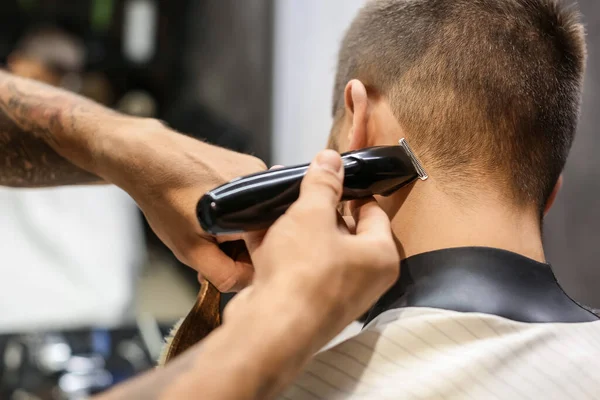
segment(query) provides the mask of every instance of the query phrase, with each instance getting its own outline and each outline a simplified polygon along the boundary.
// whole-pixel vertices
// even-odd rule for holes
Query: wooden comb
[[[202,280],[201,287],[198,296],[194,305],[176,331],[168,349],[166,354],[165,363],[167,363],[205,338],[215,329],[221,325],[221,311],[220,306],[221,298],[221,294],[216,287],[206,280]],[[221,250],[234,260],[239,259],[241,255],[247,254],[247,250],[244,242],[240,239],[239,241],[227,242],[220,245]]]
[[[166,356],[165,362],[167,363],[202,340],[221,324],[220,301],[221,293],[209,282],[203,279],[197,299],[193,307],[176,331],[175,335],[172,340]]]

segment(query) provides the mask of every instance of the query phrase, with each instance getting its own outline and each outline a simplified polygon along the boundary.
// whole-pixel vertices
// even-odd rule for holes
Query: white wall
[[[319,150],[325,146],[331,123],[331,101],[338,48],[345,31],[364,0],[275,0],[274,78],[273,133],[272,139],[273,161],[277,164],[288,165],[309,162]]]

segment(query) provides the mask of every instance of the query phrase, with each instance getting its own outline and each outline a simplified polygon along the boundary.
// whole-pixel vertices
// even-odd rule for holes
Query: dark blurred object
[[[81,93],[110,106],[118,106],[135,115],[153,115],[182,131],[232,149],[251,151],[268,163],[270,155],[271,87],[273,0],[249,0],[242,2],[232,0],[3,0],[0,15],[0,63],[5,62],[16,45],[30,32],[40,27],[51,26],[69,34],[82,43],[85,50],[84,75],[81,80]],[[229,125],[225,131],[210,131],[209,125]],[[231,134],[235,129],[244,135]],[[209,126],[201,127],[205,120]]]
[[[596,308],[600,308],[600,270],[597,266],[600,256],[600,247],[598,243],[600,227],[600,209],[597,204],[600,193],[600,138],[598,134],[600,123],[600,115],[598,111],[600,104],[600,0],[578,0],[586,30],[586,39],[588,47],[588,55],[581,116],[576,137],[564,173],[564,183],[555,203],[544,222],[544,245],[548,258],[559,281],[567,293],[578,301]]]
[[[185,38],[185,24],[180,23],[189,13],[189,6],[193,0],[77,0],[2,0],[0,16],[0,62],[4,63],[19,41],[28,33],[41,27],[52,26],[70,34],[82,42],[86,52],[85,70],[102,72],[110,82],[115,101],[131,90],[146,90],[156,100],[159,112],[179,95],[176,89],[180,84],[183,56],[180,50]]]
[[[100,393],[155,366],[155,357],[151,357],[143,336],[142,328],[131,327],[111,330],[96,329],[61,332],[0,336],[0,399],[35,398],[46,400],[66,400],[86,398],[90,395]],[[166,336],[173,324],[168,324],[160,327],[160,336]]]
[[[186,38],[182,52],[184,57],[182,86],[179,88],[183,96],[194,99],[198,103],[204,105],[214,114],[249,132],[251,140],[249,150],[268,164],[270,163],[271,141],[272,102],[273,33],[275,0],[199,0],[191,3],[190,12],[185,19],[187,28]]]
[[[80,94],[97,102],[106,106],[111,106],[115,100],[115,93],[107,76],[101,72],[89,72],[84,74],[82,78]]]
[[[214,114],[205,107],[193,101],[187,101],[180,104],[176,104],[165,114],[164,118],[171,128],[209,143],[240,152],[247,152],[250,150],[251,134],[243,129]]]

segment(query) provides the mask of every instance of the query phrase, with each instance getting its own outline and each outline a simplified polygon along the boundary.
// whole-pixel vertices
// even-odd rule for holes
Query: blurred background
[[[2,0],[0,7],[0,64],[14,73],[75,91],[125,113],[160,119],[182,132],[234,150],[255,154],[269,164],[290,164],[307,162],[325,145],[331,122],[330,109],[337,48],[346,27],[364,0]],[[80,399],[99,392],[153,366],[165,334],[176,320],[188,313],[197,295],[198,285],[195,272],[180,264],[152,233],[131,198],[115,187],[81,187],[37,190],[0,190],[0,399]],[[600,209],[596,195],[600,190],[600,139],[596,134],[600,113],[594,112],[600,101],[600,1],[579,0],[588,34],[589,59],[580,129],[565,174],[565,186],[545,224],[546,249],[557,276],[567,292],[578,301],[600,309],[600,272],[596,265],[600,257]]]

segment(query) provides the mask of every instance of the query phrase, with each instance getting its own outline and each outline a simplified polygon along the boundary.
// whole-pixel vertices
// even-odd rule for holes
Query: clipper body
[[[258,230],[268,228],[298,198],[301,182],[310,164],[296,166],[263,172],[236,179],[205,194],[197,204],[197,215],[203,229],[207,232],[216,235]],[[404,139],[396,146],[384,146],[367,148],[352,152],[342,154],[344,169],[344,184],[342,200],[351,200],[369,197],[376,194],[386,196],[418,179],[425,180],[428,176]]]

